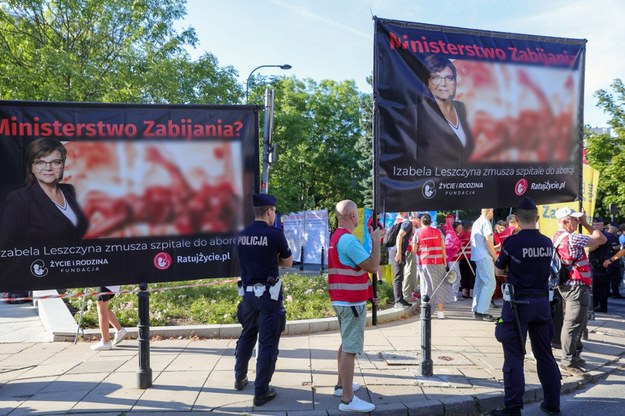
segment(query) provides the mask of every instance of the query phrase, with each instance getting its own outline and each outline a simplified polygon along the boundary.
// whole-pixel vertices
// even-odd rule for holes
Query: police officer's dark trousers
[[[285,329],[286,317],[281,292],[278,301],[272,300],[267,286],[265,292],[258,298],[253,291],[245,291],[243,299],[238,306],[237,317],[242,327],[242,331],[236,346],[235,354],[236,358],[235,367],[235,374],[236,380],[241,380],[247,376],[248,364],[253,352],[257,337],[259,343],[256,366],[255,395],[260,396],[267,392],[274,372],[279,351],[279,343],[281,332]]]
[[[606,269],[601,265],[594,266],[594,264],[591,269],[593,279],[592,283],[593,301],[593,307],[598,308],[604,311],[607,311],[610,286],[610,278]]]
[[[552,353],[551,344],[553,333],[550,305],[547,297],[519,299],[530,303],[517,305],[520,324],[524,345],[529,331],[532,350],[537,362],[537,371],[544,393],[544,402],[547,407],[554,408],[560,408],[561,375],[556,361]],[[504,354],[504,362],[503,369],[505,396],[504,402],[506,408],[511,410],[523,408],[523,397],[525,390],[524,365],[524,356],[519,341],[519,336],[510,302],[505,302],[502,311],[502,317],[503,323],[498,322],[495,333],[497,340],[502,343]]]
[[[616,267],[609,266],[607,272],[608,270],[608,274],[610,283],[610,291],[612,296],[620,296],[620,285],[623,279],[622,273],[620,267],[616,266]]]

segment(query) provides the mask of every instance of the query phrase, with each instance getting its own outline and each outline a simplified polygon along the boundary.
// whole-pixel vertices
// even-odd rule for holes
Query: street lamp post
[[[263,140],[262,171],[261,174],[261,193],[268,193],[268,176],[269,168],[271,164],[270,159],[270,154],[274,149],[272,141],[273,125],[273,101],[273,90],[269,88],[266,89],[265,110],[265,118]],[[249,83],[250,79],[254,72],[261,68],[271,67],[275,68],[279,68],[283,70],[288,70],[293,67],[287,63],[282,65],[261,65],[253,69],[248,76],[246,82],[246,104],[248,103]]]
[[[261,65],[253,69],[248,76],[246,82],[246,96],[245,94],[246,99],[245,102],[248,103],[249,82],[251,77],[256,70],[263,68],[271,67],[275,68],[279,68],[283,70],[288,70],[292,68],[292,66],[288,64],[284,64],[280,65]]]
[[[269,168],[271,164],[270,155],[274,150],[273,140],[272,142],[273,126],[274,100],[273,89],[267,87],[265,98],[265,116],[263,140],[263,154],[262,161],[261,184],[261,193],[268,193]]]

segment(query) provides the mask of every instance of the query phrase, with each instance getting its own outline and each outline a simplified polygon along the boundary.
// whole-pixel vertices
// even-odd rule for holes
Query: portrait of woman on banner
[[[26,186],[10,192],[4,202],[0,227],[0,237],[3,247],[19,247],[36,246],[44,244],[68,245],[77,243],[85,235],[89,222],[77,202],[75,188],[70,184],[62,183],[66,160],[67,152],[63,144],[58,140],[50,138],[41,138],[35,140],[28,145],[25,158],[26,176]]]
[[[467,111],[463,102],[455,100],[458,78],[456,67],[448,58],[438,55],[429,55],[422,62],[425,68],[425,74],[423,81],[427,88],[426,93],[418,98],[416,109],[417,115],[416,138],[416,149],[418,166],[439,167],[459,167],[465,165],[469,160],[475,146],[471,130],[467,118]]]

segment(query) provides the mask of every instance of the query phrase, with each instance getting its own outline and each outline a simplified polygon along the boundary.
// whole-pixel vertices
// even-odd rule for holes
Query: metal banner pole
[[[149,298],[150,294],[147,290],[147,283],[141,283],[139,287],[140,291],[138,294],[138,315],[139,319],[138,326],[139,358],[139,369],[137,373],[138,388],[145,389],[152,386],[152,371],[150,367],[149,334]]]
[[[81,306],[77,328],[74,341],[74,346],[77,342],[78,336],[82,329],[82,321],[84,313],[85,307],[85,299],[87,295],[87,289],[89,288],[85,288],[82,299]],[[84,336],[84,329],[83,331],[82,330]]]

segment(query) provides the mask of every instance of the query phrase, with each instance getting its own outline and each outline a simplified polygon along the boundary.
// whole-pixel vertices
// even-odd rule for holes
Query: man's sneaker
[[[587,370],[586,370],[580,366],[575,363],[570,364],[568,365],[561,363],[560,362],[559,369],[569,374],[574,376],[581,377],[587,376]]]
[[[573,359],[574,364],[578,365],[583,367],[586,363],[586,362],[583,358],[579,357]]]
[[[404,310],[409,308],[411,306],[409,305],[407,306],[403,304],[398,302],[399,303],[395,303],[394,308],[397,310]]]
[[[445,319],[445,316],[444,311],[437,311],[437,318],[440,319]]]
[[[339,411],[350,412],[361,412],[365,413],[367,412],[371,412],[375,409],[375,405],[361,399],[354,395],[352,401],[348,403],[341,402],[338,407]]]
[[[500,308],[500,306],[496,304],[493,300],[491,300],[490,305],[490,307],[495,309]]]
[[[277,395],[276,391],[273,388],[269,388],[267,392],[265,394],[257,396],[255,394],[253,401],[254,406],[261,406],[270,401],[274,399]]]
[[[521,410],[519,409],[509,409],[503,408],[505,409],[497,409],[493,410],[490,412],[490,416],[521,416]]]
[[[412,306],[409,302],[402,298],[398,303],[402,304],[402,305],[410,307],[411,306]]]
[[[235,384],[234,385],[235,389],[239,391],[243,390],[248,383],[248,379],[246,376],[244,379],[240,380],[235,380]]]
[[[342,397],[343,393],[343,390],[341,386],[337,385],[335,385],[334,391],[333,395],[337,397]],[[361,385],[357,383],[353,383],[352,386],[353,392],[355,392],[359,390],[361,386]]]
[[[558,408],[547,407],[544,402],[541,402],[540,407],[541,410],[546,413],[550,415],[560,415],[560,409]]]
[[[496,321],[496,318],[489,314],[484,314],[476,312],[475,311],[473,315],[474,319],[486,321],[488,322],[492,322]]]
[[[112,349],[112,345],[111,342],[105,342],[101,341],[91,346],[91,349],[94,351],[101,351],[110,350]]]
[[[112,342],[112,346],[117,346],[127,335],[127,331],[125,328],[121,328],[121,329],[117,331],[114,338]]]

